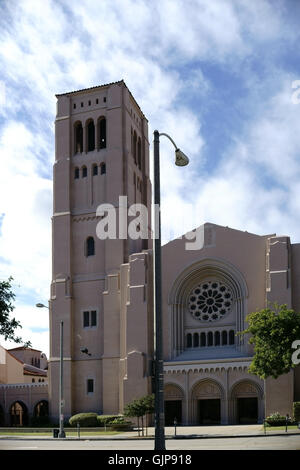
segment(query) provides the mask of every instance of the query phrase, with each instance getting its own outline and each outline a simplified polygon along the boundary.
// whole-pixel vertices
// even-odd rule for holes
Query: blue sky
[[[52,167],[54,159],[55,94],[124,79],[149,121],[149,131],[152,151],[152,133],[154,129],[169,133],[190,158],[190,164],[183,172],[173,165],[172,149],[167,141],[161,141],[162,224],[165,242],[205,222],[210,222],[260,234],[276,233],[290,235],[293,243],[300,243],[299,215],[300,211],[300,94],[291,86],[300,76],[299,24],[300,2],[296,0],[177,0],[84,0],[80,2],[69,2],[65,0],[1,0],[0,5],[0,156],[1,160],[0,187],[0,280],[13,274],[16,296],[15,316],[24,324],[20,334],[48,355],[48,310],[34,308],[36,302],[48,303],[51,274]],[[2,343],[6,347],[14,347],[13,343]]]

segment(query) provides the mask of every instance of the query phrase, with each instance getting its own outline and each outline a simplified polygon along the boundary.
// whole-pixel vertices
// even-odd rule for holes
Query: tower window
[[[83,128],[81,122],[77,122],[79,123],[76,123],[74,128],[75,132],[75,153],[82,153],[83,151]]]
[[[105,117],[101,117],[98,122],[99,128],[99,148],[101,149],[106,148],[106,121]]]
[[[101,163],[100,168],[100,172],[101,176],[102,174],[106,174],[106,165],[105,163]]]
[[[91,101],[89,99],[88,103],[89,107],[91,105]]]
[[[94,164],[92,168],[92,175],[94,176],[98,175],[98,168],[97,164]]]
[[[97,97],[96,102],[97,105],[99,103],[99,99]]]
[[[133,136],[132,147],[133,145],[132,152],[133,156],[135,164],[136,162],[137,164],[137,135],[135,131],[134,130]]]
[[[88,237],[86,241],[86,257],[95,255],[95,245],[94,238],[92,237]]]
[[[103,100],[103,102],[106,102],[106,97],[104,97]]]
[[[87,379],[87,393],[89,394],[94,392],[94,379]]]
[[[208,345],[209,346],[213,346],[213,334],[212,332],[208,332],[207,338],[208,342],[207,346]]]
[[[230,330],[229,333],[229,345],[233,345],[235,343],[235,339],[234,337],[235,335],[234,330]]]
[[[84,311],[83,314],[83,327],[85,328],[90,326],[89,323],[89,311]]]
[[[79,179],[79,168],[76,167],[74,171],[74,179]]]
[[[73,109],[76,109],[76,103],[73,104]]]
[[[83,179],[85,177],[87,177],[87,167],[85,166],[83,167],[82,168],[82,175]]]
[[[137,154],[138,158],[138,166],[140,170],[141,168],[141,138],[139,138],[138,141],[138,146],[137,153],[138,155]]]
[[[95,128],[94,123],[93,121],[89,121],[87,125],[87,147],[88,151],[93,151],[95,148]]]
[[[81,106],[82,108],[84,104],[82,103],[84,102],[81,102]]]
[[[84,311],[83,314],[83,327],[86,328],[96,327],[97,325],[97,311],[95,310],[91,310],[93,311]]]

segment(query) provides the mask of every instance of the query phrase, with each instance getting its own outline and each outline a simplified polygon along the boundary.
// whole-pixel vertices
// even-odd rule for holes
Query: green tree
[[[5,340],[10,340],[16,343],[22,343],[26,346],[31,346],[31,344],[28,340],[25,344],[22,338],[15,335],[15,330],[22,327],[19,321],[14,318],[10,319],[9,316],[14,309],[13,301],[15,300],[15,295],[12,289],[12,284],[13,278],[9,276],[8,280],[0,281],[0,335],[4,337]]]
[[[154,395],[148,395],[143,397],[142,397],[133,401],[125,406],[124,411],[124,415],[130,417],[136,417],[138,421],[138,431],[140,435],[139,427],[139,423],[140,417],[142,422],[142,435],[144,435],[144,426],[143,417],[148,414],[154,413]]]
[[[249,343],[254,345],[254,356],[251,364],[249,368],[249,372],[258,376],[263,379],[270,377],[276,378],[281,375],[289,372],[291,368],[296,367],[292,360],[292,355],[294,351],[291,346],[293,342],[300,339],[300,314],[291,309],[288,309],[286,305],[282,305],[274,304],[274,308],[266,308],[249,314],[246,318],[248,325],[247,329],[239,333],[243,335],[251,333]]]

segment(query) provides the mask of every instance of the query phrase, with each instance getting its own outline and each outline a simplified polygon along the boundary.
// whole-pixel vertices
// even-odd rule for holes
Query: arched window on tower
[[[215,333],[215,346],[219,346],[220,344],[220,333],[221,332],[217,331]]]
[[[106,121],[105,117],[100,117],[98,121],[98,126],[99,144],[99,149],[101,149],[106,148],[106,135],[107,131],[106,127]]]
[[[229,333],[229,345],[233,345],[235,342],[235,335],[234,330],[230,330]]]
[[[101,175],[106,174],[106,165],[103,161],[100,165],[100,173]]]
[[[79,169],[77,166],[74,171],[74,179],[79,179]]]
[[[98,166],[97,164],[93,164],[92,169],[92,175],[94,176],[98,175]]]
[[[134,130],[133,137],[133,150],[132,148],[133,152],[132,152],[133,154],[134,162],[137,163],[137,135],[135,131]]]
[[[188,348],[192,347],[192,334],[190,333],[188,333],[186,337],[186,347]]]
[[[95,149],[95,127],[94,122],[93,120],[89,120],[87,123],[86,129],[87,139],[87,151],[94,151]]]
[[[84,166],[82,168],[82,178],[88,177],[87,176],[87,168],[88,167]]]
[[[88,237],[86,241],[86,255],[87,257],[95,255],[95,242],[93,237]]]
[[[212,332],[208,332],[207,336],[207,340],[208,344],[206,345],[210,346],[213,346],[213,334]]]
[[[200,336],[200,343],[201,347],[205,347],[206,345],[206,335],[203,331]]]
[[[75,153],[82,153],[83,151],[83,129],[81,121],[74,124],[75,143]]]
[[[141,138],[139,136],[138,140],[137,153],[138,166],[140,170],[141,169],[142,161],[142,153]]]

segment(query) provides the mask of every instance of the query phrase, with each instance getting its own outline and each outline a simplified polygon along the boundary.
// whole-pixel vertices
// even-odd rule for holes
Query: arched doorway
[[[165,402],[164,401],[165,409],[165,426],[173,426],[175,418],[178,424],[182,424],[182,410],[184,397],[184,393],[178,385],[174,384],[165,384],[164,396]]]
[[[16,401],[11,405],[10,410],[10,420],[11,426],[24,426],[28,425],[28,411],[26,405],[22,402],[20,401]]]
[[[34,408],[33,419],[34,420],[32,420],[34,424],[47,424],[49,419],[49,410],[48,401],[44,400],[42,400],[36,404]]]
[[[191,411],[192,415],[191,417],[194,424],[201,425],[217,425],[221,424],[222,418],[223,398],[224,394],[221,385],[216,382],[216,381],[209,379],[198,382],[192,389],[192,407]]]
[[[261,418],[263,398],[263,393],[258,385],[251,381],[243,380],[233,386],[231,393],[231,419],[232,423],[237,424],[256,424],[260,422]]]
[[[4,426],[5,425],[5,421],[4,412],[2,407],[0,404],[0,426]]]

